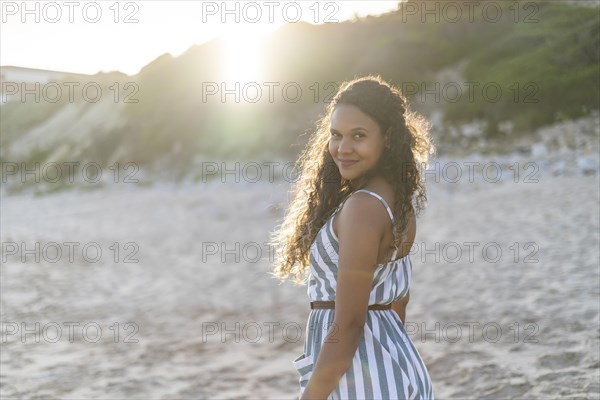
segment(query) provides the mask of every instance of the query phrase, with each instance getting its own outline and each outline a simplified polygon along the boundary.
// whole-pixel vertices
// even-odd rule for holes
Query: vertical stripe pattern
[[[406,331],[397,313],[391,310],[369,310],[360,342],[351,364],[327,399],[434,399],[432,384],[426,367],[420,355]],[[333,217],[341,208],[343,201],[320,230],[310,250],[310,273],[307,293],[310,301],[335,301],[335,297],[339,254],[338,240],[333,230]],[[387,304],[401,299],[409,290],[411,278],[412,265],[408,255],[394,261],[395,251],[391,261],[378,265],[375,271],[368,304]],[[328,331],[333,322],[335,309],[313,309],[309,315],[304,346],[304,353],[294,360],[293,364],[300,376],[300,394],[305,389]],[[376,196],[385,206],[393,221],[393,216],[388,206],[382,197],[372,192],[360,190]]]

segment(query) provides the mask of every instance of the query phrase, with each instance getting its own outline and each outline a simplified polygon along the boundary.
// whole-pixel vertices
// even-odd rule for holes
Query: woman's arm
[[[385,209],[381,205],[378,200],[367,194],[358,193],[347,200],[338,215],[339,265],[337,278],[334,321],[322,346],[311,377],[301,399],[326,399],[338,384],[340,379],[352,364],[352,360],[359,345],[367,315],[369,298],[376,266],[379,245],[389,219]]]
[[[350,368],[354,355],[359,344],[363,328],[353,325],[341,325],[334,320],[334,322],[323,344],[316,363],[314,367],[313,373],[301,398],[302,400],[309,399],[326,399],[335,388],[343,374]]]

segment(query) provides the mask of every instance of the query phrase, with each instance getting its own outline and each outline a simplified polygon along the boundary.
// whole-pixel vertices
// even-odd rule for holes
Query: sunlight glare
[[[261,44],[263,33],[250,30],[234,30],[225,34],[222,62],[225,82],[240,82],[240,84],[251,82],[259,82],[262,74],[262,48]]]

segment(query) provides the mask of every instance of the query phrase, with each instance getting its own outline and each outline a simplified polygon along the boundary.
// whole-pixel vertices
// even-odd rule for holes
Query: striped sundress
[[[426,367],[419,353],[408,335],[398,315],[393,309],[387,310],[368,310],[363,332],[359,345],[349,368],[327,399],[434,399],[432,384]],[[339,251],[338,240],[333,230],[333,218],[345,202],[342,202],[333,213],[318,233],[310,249],[310,273],[307,293],[310,301],[334,301],[336,296],[336,280],[338,268]],[[411,279],[412,265],[408,255],[396,260],[397,249],[395,249],[389,262],[378,265],[375,271],[368,304],[387,304],[398,300],[408,293]],[[335,309],[312,309],[308,319],[303,354],[293,360],[293,364],[300,376],[300,396],[305,390],[321,348],[330,327],[333,323]],[[394,217],[386,201],[376,193],[363,189],[354,192],[363,192],[371,194],[383,203],[392,221]]]

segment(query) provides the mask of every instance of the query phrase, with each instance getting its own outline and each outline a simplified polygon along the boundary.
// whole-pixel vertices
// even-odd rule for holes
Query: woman
[[[405,308],[408,301],[412,267],[408,254],[416,233],[416,216],[423,208],[426,201],[425,189],[418,167],[426,164],[433,149],[426,120],[409,110],[406,98],[395,88],[376,76],[367,76],[342,84],[300,158],[301,175],[295,196],[281,226],[274,237],[273,243],[280,248],[273,274],[282,280],[293,274],[296,282],[303,283],[302,277],[309,271],[308,288],[311,308],[303,354],[292,362],[300,375],[301,399],[433,399],[432,384],[426,367],[404,328]]]

